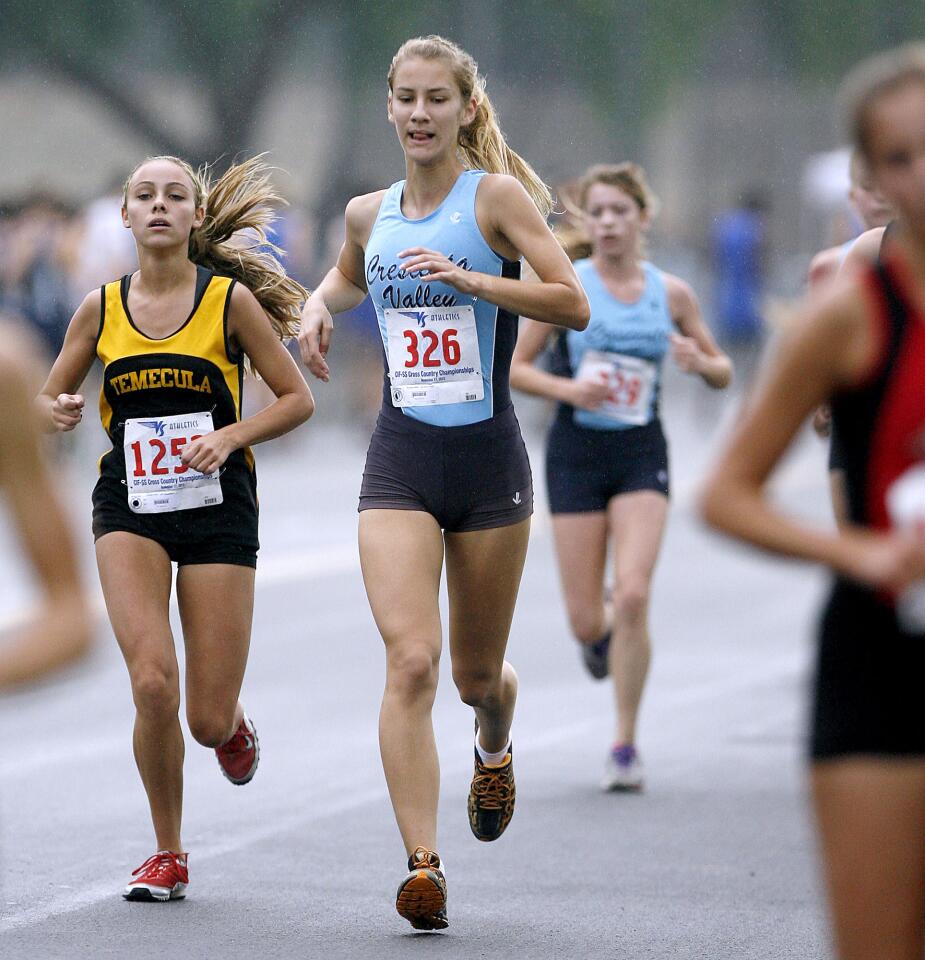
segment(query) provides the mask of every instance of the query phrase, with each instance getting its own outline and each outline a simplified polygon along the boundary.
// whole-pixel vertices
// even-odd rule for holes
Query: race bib
[[[473,306],[447,307],[430,307],[411,310],[387,309],[383,311],[388,335],[387,348],[392,402],[395,407],[405,407],[478,401],[484,397],[476,323]]]
[[[149,419],[133,418],[125,421],[124,451],[129,508],[136,513],[162,513],[220,504],[223,499],[219,474],[205,475],[183,464],[179,457],[187,444],[214,430],[211,412],[202,412]]]
[[[618,422],[633,425],[644,425],[649,422],[652,397],[658,369],[653,362],[636,357],[615,353],[588,350],[583,354],[575,379],[599,379],[601,372],[606,376],[610,391],[608,396],[593,413]]]

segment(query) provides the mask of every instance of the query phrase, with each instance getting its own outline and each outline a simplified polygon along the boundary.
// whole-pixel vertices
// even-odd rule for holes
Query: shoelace
[[[150,857],[138,868],[132,872],[132,876],[137,876],[142,875],[149,876],[153,879],[162,879],[170,875],[171,869],[177,866],[177,857],[170,853],[156,853]]]
[[[419,847],[414,850],[411,859],[412,869],[440,869],[439,855],[423,847]]]
[[[483,809],[502,809],[510,802],[512,793],[510,779],[507,775],[509,771],[509,764],[497,770],[482,768],[472,782],[471,788]]]

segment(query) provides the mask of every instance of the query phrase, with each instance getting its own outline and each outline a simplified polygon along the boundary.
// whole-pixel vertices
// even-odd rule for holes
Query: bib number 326
[[[182,463],[180,457],[188,444],[214,430],[211,412],[203,412],[148,419],[135,418],[125,421],[124,450],[128,504],[134,513],[162,513],[221,504],[223,497],[218,473],[205,475]]]
[[[444,308],[429,307],[412,310],[388,309],[383,310],[387,333],[387,348],[392,402],[397,407],[466,402],[481,400],[484,396],[476,322],[473,307],[468,305]]]

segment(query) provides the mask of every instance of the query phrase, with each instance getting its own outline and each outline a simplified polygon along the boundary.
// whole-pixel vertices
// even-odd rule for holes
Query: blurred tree
[[[252,136],[261,101],[276,78],[281,39],[302,28],[309,9],[321,6],[306,0],[205,0],[196,4],[185,0],[93,0],[37,0],[31,3],[13,1],[4,5],[0,49],[4,59],[39,65],[96,96],[126,124],[150,142],[155,150],[177,154],[196,161],[226,157],[252,146]],[[169,70],[191,85],[204,102],[209,120],[192,135],[183,135],[184,124],[176,124],[170,105],[155,101],[145,81],[154,73]]]

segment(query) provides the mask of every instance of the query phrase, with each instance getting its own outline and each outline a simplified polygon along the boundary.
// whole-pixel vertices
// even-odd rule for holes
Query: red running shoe
[[[132,873],[133,878],[123,892],[123,897],[128,900],[137,901],[164,901],[185,897],[189,879],[187,861],[188,854],[168,851],[158,851]]]
[[[259,761],[259,743],[255,727],[245,713],[232,738],[214,751],[224,776],[233,784],[240,785],[246,784],[254,777]]]

